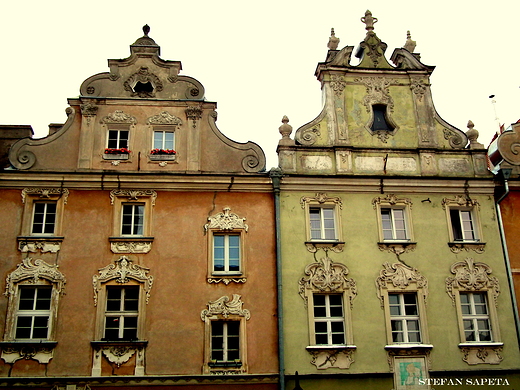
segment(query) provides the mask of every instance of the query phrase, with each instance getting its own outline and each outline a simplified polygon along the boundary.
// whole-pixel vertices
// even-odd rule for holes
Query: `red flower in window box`
[[[106,154],[129,154],[131,151],[129,149],[125,148],[106,148],[104,152]]]
[[[151,155],[175,155],[176,153],[176,151],[172,149],[164,149],[154,148],[156,149],[152,149],[150,152]]]

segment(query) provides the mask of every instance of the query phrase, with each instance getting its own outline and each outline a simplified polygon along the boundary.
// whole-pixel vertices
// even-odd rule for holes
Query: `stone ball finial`
[[[407,39],[404,46],[402,47],[411,53],[415,50],[416,45],[416,41],[412,40],[411,37],[410,31],[408,29],[407,34]]]
[[[282,136],[282,138],[279,142],[279,144],[292,144],[292,140],[290,136],[292,132],[292,126],[288,124],[289,120],[287,116],[285,114],[282,119],[283,124],[279,127],[279,131]]]
[[[150,33],[150,28],[147,24],[145,25],[144,25],[142,29],[144,33],[145,36],[148,36],[149,31]]]
[[[331,35],[329,39],[328,45],[327,45],[329,50],[337,50],[337,49],[340,39],[335,36],[334,28],[331,28]]]
[[[378,19],[373,17],[371,11],[368,10],[365,12],[365,16],[360,19],[366,26],[365,28],[367,31],[371,31],[374,30],[374,25],[378,20]]]
[[[466,132],[469,142],[469,148],[472,149],[479,149],[484,148],[484,145],[478,142],[477,140],[479,136],[479,131],[475,129],[474,128],[474,124],[470,119],[467,124],[468,129]]]

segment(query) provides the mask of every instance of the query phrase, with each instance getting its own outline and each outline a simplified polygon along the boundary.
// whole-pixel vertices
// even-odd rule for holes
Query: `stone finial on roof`
[[[143,52],[152,53],[156,52],[160,56],[160,48],[152,38],[147,35],[150,31],[150,26],[146,25],[142,28],[144,35],[136,40],[130,47],[132,52]]]
[[[408,29],[407,34],[407,39],[405,45],[402,47],[411,53],[415,50],[416,45],[416,41],[412,40],[411,37],[410,31]]]
[[[469,120],[467,125],[468,129],[466,132],[469,142],[469,146],[467,146],[471,149],[481,149],[485,146],[477,141],[479,134],[478,130],[474,129],[474,123],[470,120]]]
[[[331,35],[329,39],[328,45],[329,50],[337,50],[337,49],[340,39],[335,36],[334,28],[331,28]]]
[[[365,12],[365,16],[360,19],[363,23],[367,24],[366,25],[365,29],[368,31],[370,31],[374,30],[374,24],[379,20],[376,18],[372,17],[372,13],[368,10]]]
[[[291,138],[290,137],[291,134],[293,129],[291,125],[288,124],[289,120],[287,116],[285,114],[282,119],[283,124],[279,127],[279,131],[282,136],[282,138],[279,142],[279,144],[293,144],[293,142]]]
[[[147,36],[148,36],[149,30],[150,32],[150,27],[146,24],[145,24],[142,29],[143,29],[144,35]]]

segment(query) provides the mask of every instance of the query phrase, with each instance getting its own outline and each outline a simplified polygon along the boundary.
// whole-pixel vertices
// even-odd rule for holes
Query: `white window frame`
[[[493,330],[491,324],[490,312],[488,303],[487,292],[472,292],[462,291],[458,293],[461,307],[461,316],[463,324],[465,342],[489,343],[494,341],[493,336]],[[467,321],[471,323],[472,327],[471,332],[474,336],[474,340],[468,340],[468,329],[466,329],[466,323]],[[487,331],[489,334],[489,340],[481,340],[481,331]],[[475,304],[475,296],[480,296],[484,298],[484,303]],[[476,308],[477,306],[481,306],[485,308],[485,313],[478,314]],[[479,321],[485,321],[487,324],[487,329],[479,328]],[[467,304],[463,302],[462,297],[467,295],[468,299]],[[470,309],[470,313],[464,313],[464,306]]]
[[[139,330],[139,308],[141,297],[139,286],[120,286],[106,285],[106,294],[103,336],[102,340],[113,341],[121,341],[138,340]],[[136,310],[125,310],[126,294],[127,296],[129,290],[137,291],[137,306]],[[107,338],[107,329],[116,329],[114,328],[107,328],[107,319],[111,317],[117,318],[118,326],[118,338]],[[125,330],[131,328],[125,324],[127,318],[136,318],[135,334],[136,338],[125,338],[124,336]],[[119,310],[109,310],[109,297],[110,291],[119,291]]]
[[[144,236],[146,216],[146,203],[130,203],[124,202],[121,206],[121,219],[120,236]],[[126,226],[130,226],[130,233],[125,233],[124,231]],[[130,217],[130,223],[125,225],[125,218]],[[129,207],[131,208],[131,213],[125,213],[125,209]],[[139,223],[139,218],[141,218],[141,223]],[[141,214],[138,210],[142,210]],[[134,231],[137,229],[137,232]]]
[[[175,131],[172,129],[162,129],[154,128],[153,132],[152,149],[173,150],[175,150]],[[172,145],[170,149],[170,147],[166,147],[165,143],[167,142],[166,139],[166,134],[172,134],[172,141],[171,139]],[[156,134],[161,134],[161,138],[160,142],[161,144],[159,147],[156,143]]]
[[[211,321],[211,360],[209,365],[213,367],[224,366],[222,367],[231,366],[235,363],[238,368],[242,364],[240,360],[241,353],[240,348],[240,321]],[[215,334],[215,330],[216,324],[222,324],[222,349],[217,349],[214,344]],[[238,357],[235,359],[231,359],[229,356],[231,349],[229,343],[231,337],[236,337],[238,340],[238,347],[235,351],[236,351]],[[230,335],[230,324],[237,325],[238,327],[238,333]],[[222,351],[222,358],[221,360],[213,358],[216,351]]]
[[[470,242],[468,243],[480,242],[479,233],[476,223],[476,216],[472,208],[466,208],[450,207],[449,211],[451,231],[452,235],[450,238],[454,242]],[[464,228],[465,223],[471,223],[471,228],[472,229],[468,230]],[[456,238],[456,231],[460,229],[461,238]],[[453,214],[457,214],[458,218],[454,221]],[[464,219],[464,215],[469,216],[469,220]],[[472,237],[468,237],[469,234]]]
[[[422,343],[422,339],[420,319],[420,311],[418,303],[417,294],[415,293],[408,293],[388,292],[388,300],[390,315],[390,324],[392,336],[392,343],[397,344],[401,343],[405,344],[409,343],[418,344]],[[405,302],[405,296],[413,296],[415,300],[413,306],[418,314],[406,314],[406,309],[412,305]],[[411,321],[417,324],[417,329],[409,329],[409,323]],[[399,309],[400,314],[392,314],[392,307],[395,307]],[[398,298],[397,306],[390,301],[393,296]],[[398,341],[393,337],[397,334],[402,334],[402,340]],[[419,340],[411,340],[411,334],[418,334]],[[393,324],[400,324],[401,329],[400,331],[396,331]]]
[[[442,205],[446,212],[447,223],[449,240],[448,244],[452,252],[459,253],[463,250],[473,250],[478,253],[483,253],[485,249],[485,243],[483,237],[480,219],[480,205],[477,199],[473,199],[466,195],[454,195],[456,196],[443,198]],[[468,212],[471,217],[471,221],[473,229],[473,238],[467,237],[464,231],[463,222],[461,216],[461,212]],[[456,239],[454,226],[460,227],[462,239]],[[457,211],[457,219],[454,224],[452,216],[452,211]]]
[[[58,206],[57,201],[37,201],[33,203],[33,211],[31,229],[31,235],[48,236],[54,236],[56,228],[56,224],[58,215],[57,212]],[[42,215],[42,225],[39,231],[35,231],[36,223],[37,209],[40,205],[44,205],[43,213],[37,213]],[[54,213],[49,212],[49,205],[54,205]],[[47,227],[52,227],[52,231],[46,233]],[[49,223],[50,215],[54,216],[53,221]]]
[[[305,196],[300,199],[300,203],[305,215],[305,220],[306,238],[305,245],[310,252],[316,252],[316,249],[321,247],[333,249],[336,252],[342,252],[344,245],[342,238],[342,225],[341,218],[342,200],[338,197],[331,197],[324,193],[316,193],[315,196]],[[325,231],[323,213],[322,209],[330,209],[333,211],[334,229],[334,238],[325,238]],[[320,220],[320,238],[312,238],[311,219],[311,209],[315,209],[319,208]]]
[[[309,206],[309,223],[310,241],[338,241],[337,226],[335,208],[334,206]],[[313,220],[314,210],[318,210],[318,219],[317,221],[319,225],[319,229],[313,228],[312,224],[317,220]],[[327,223],[326,224],[327,220],[332,220],[333,228],[326,227]],[[326,210],[330,211],[331,218],[325,217]],[[327,231],[332,231],[333,238],[327,236]],[[317,231],[319,232],[319,237],[313,237],[313,233]]]
[[[311,332],[314,338],[312,345],[343,346],[347,345],[344,298],[342,293],[336,294],[324,294],[314,293],[312,297],[313,311],[313,321],[314,325]],[[317,340],[316,323],[325,323],[327,328],[326,334],[327,336],[327,343],[318,343]],[[339,297],[341,300],[341,305],[342,316],[333,316],[331,313],[331,306],[333,306],[330,301],[332,296]],[[333,343],[333,335],[339,333],[332,330],[333,323],[341,323],[343,329],[341,333],[343,339],[343,343]],[[316,310],[317,306],[316,301],[317,296],[324,297],[325,299],[324,306],[326,314],[322,317],[316,316]],[[333,305],[338,307],[338,305]]]
[[[62,188],[26,188],[22,190],[22,200],[24,207],[21,230],[21,236],[30,237],[54,237],[61,236],[63,228],[63,219],[64,207],[67,203],[69,193],[68,189]],[[52,233],[37,232],[33,232],[36,203],[37,205],[42,203],[51,204],[51,203],[56,204],[55,219]]]
[[[213,232],[212,259],[213,257],[212,274],[217,275],[242,275],[242,241],[241,234],[239,231],[235,233],[221,233]],[[222,270],[216,270],[216,263],[217,259],[215,254],[217,246],[215,241],[217,237],[224,237],[223,255],[224,254],[222,261],[223,261],[224,269]],[[230,238],[233,237],[238,237],[238,270],[230,270],[230,262],[235,259],[231,259],[231,249]]]
[[[48,285],[18,285],[18,298],[15,324],[14,335],[16,340],[49,340],[50,328],[53,325],[51,320],[52,298],[52,286]],[[36,317],[46,318],[46,337],[34,337],[35,323]],[[18,332],[21,327],[19,322],[21,317],[27,318],[31,318],[30,331],[30,337],[17,337]],[[32,290],[33,294],[32,304],[33,308],[29,309],[21,309],[20,306],[22,299],[23,290],[27,291]],[[43,309],[38,310],[36,306],[38,302],[38,294],[43,290],[49,291],[48,309],[41,310]]]
[[[124,125],[110,124],[107,129],[107,133],[106,146],[107,149],[130,149],[130,125]],[[122,132],[128,133],[126,139],[121,137]],[[110,146],[111,141],[114,141],[115,139],[116,147]],[[121,145],[122,141],[126,142],[126,146]],[[116,137],[111,138],[111,134],[116,134]]]
[[[409,227],[408,226],[406,208],[385,207],[381,207],[380,210],[383,241],[387,242],[390,241],[410,241]],[[404,238],[398,238],[398,230],[396,226],[398,220],[402,220],[403,226],[404,224],[404,229],[399,229],[399,231],[404,231]],[[388,209],[389,221],[391,225],[390,229],[385,229],[383,216],[386,212]],[[390,238],[385,237],[385,232],[389,231],[391,236]],[[398,218],[397,213],[402,211],[402,218]]]

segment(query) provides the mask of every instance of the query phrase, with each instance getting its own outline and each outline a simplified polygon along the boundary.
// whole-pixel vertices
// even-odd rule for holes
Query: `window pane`
[[[19,310],[33,310],[34,308],[35,296],[36,292],[36,288],[30,287],[22,287],[21,286],[20,291]]]
[[[344,333],[336,333],[332,334],[332,344],[338,345],[345,344]]]
[[[33,338],[38,339],[45,339],[47,338],[48,330],[48,317],[46,316],[39,316],[34,318]]]
[[[40,287],[36,289],[37,297],[36,303],[35,307],[35,310],[50,310],[51,298],[52,288],[50,287]]]
[[[454,240],[463,240],[462,228],[461,226],[459,210],[455,209],[451,209],[450,212],[450,216]]]
[[[326,334],[316,334],[316,344],[319,345],[327,345],[328,343],[328,335]]]

